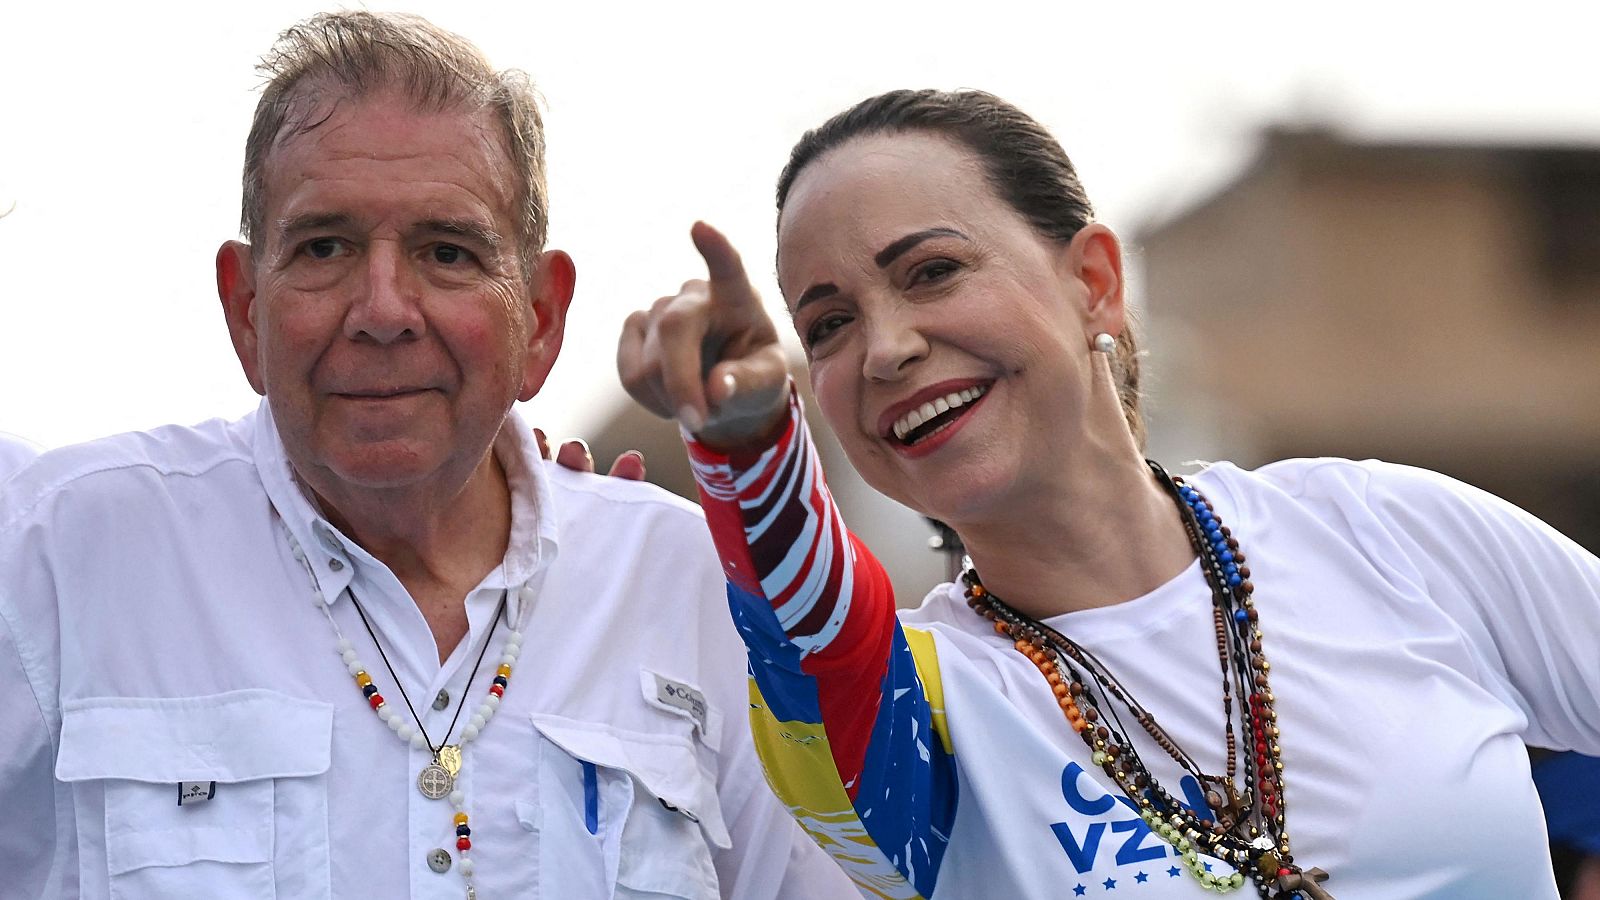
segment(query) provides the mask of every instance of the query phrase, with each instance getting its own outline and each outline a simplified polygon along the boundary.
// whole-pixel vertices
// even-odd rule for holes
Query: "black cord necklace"
[[[465,792],[455,787],[455,779],[462,767],[462,746],[475,740],[498,709],[523,643],[522,623],[526,621],[531,603],[528,586],[522,588],[517,624],[509,623],[499,663],[485,698],[463,730],[458,745],[432,743],[354,593],[346,589],[374,644],[378,649],[417,726],[417,730],[390,709],[332,615],[309,561],[294,534],[284,523],[284,535],[294,557],[306,573],[318,609],[322,612],[337,640],[339,656],[375,713],[400,739],[420,750],[419,741],[434,753],[433,761],[424,767],[417,780],[418,790],[431,800],[449,798],[456,837],[457,869],[465,882],[466,900],[475,900],[475,861],[471,855],[472,833]],[[462,708],[498,625],[506,610],[509,594],[508,590],[502,594],[487,636],[476,660],[456,712],[443,737],[446,743],[460,718]]]
[[[503,591],[488,633],[456,705],[456,711],[439,744],[434,744],[387,656],[353,590],[346,588],[347,592],[395,685],[399,690],[423,740],[433,756],[433,762],[424,768],[418,779],[419,789],[431,799],[439,799],[449,794],[454,786],[454,780],[461,767],[461,749],[459,744],[453,745],[447,743],[459,719],[484,657],[506,609],[508,593]]]

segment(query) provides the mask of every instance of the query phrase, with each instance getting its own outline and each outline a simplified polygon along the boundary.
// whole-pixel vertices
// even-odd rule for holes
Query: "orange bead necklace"
[[[1224,894],[1251,882],[1263,900],[1333,900],[1320,884],[1328,876],[1319,869],[1303,870],[1294,863],[1288,834],[1279,730],[1250,574],[1237,540],[1200,493],[1153,462],[1147,462],[1153,474],[1174,498],[1213,595],[1213,619],[1222,674],[1227,769],[1223,775],[1206,774],[1093,654],[1058,631],[1015,610],[983,587],[976,571],[969,567],[963,574],[968,604],[1039,668],[1072,729],[1087,745],[1092,760],[1135,802],[1146,825],[1175,849],[1187,869],[1205,888]],[[1178,800],[1150,774],[1121,721],[1119,706],[1172,759],[1201,783],[1209,809],[1198,812]],[[1217,874],[1201,858],[1202,853],[1234,867],[1231,873]],[[1235,719],[1246,738],[1243,771],[1239,767]],[[1243,708],[1236,718],[1233,699],[1237,692]]]

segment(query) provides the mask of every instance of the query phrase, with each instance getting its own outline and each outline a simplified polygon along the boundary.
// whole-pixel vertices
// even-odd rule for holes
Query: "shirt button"
[[[450,869],[452,862],[450,854],[442,848],[437,848],[430,851],[427,855],[427,861],[431,870],[436,873],[445,873]]]
[[[328,561],[328,565],[330,569],[336,572],[341,571],[344,567],[344,563],[340,560],[336,558],[330,558]]]
[[[447,690],[441,689],[433,701],[432,706],[433,710],[442,711],[447,709],[449,705],[450,697]]]

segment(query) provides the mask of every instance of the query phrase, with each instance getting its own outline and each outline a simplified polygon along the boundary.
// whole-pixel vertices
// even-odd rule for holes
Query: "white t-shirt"
[[[349,598],[358,597],[431,736],[441,739],[460,703],[468,704],[455,737],[484,697],[503,650],[502,624],[469,691],[467,680],[502,595],[526,636],[498,711],[466,752],[462,776],[479,898],[832,897],[851,891],[839,872],[797,829],[763,782],[748,739],[743,651],[721,607],[722,579],[698,509],[649,485],[571,472],[541,461],[527,427],[513,415],[494,448],[512,483],[512,532],[506,557],[465,599],[471,631],[442,665],[428,625],[393,573],[320,516],[297,486],[265,404],[243,420],[125,435],[48,453],[7,486],[0,507],[0,887],[4,897],[275,898],[462,898],[460,864],[438,873],[429,864],[458,857],[451,804],[423,797],[414,783],[431,754],[403,743],[378,719],[347,670],[305,570],[292,556],[286,528],[308,555],[327,607],[394,711],[410,714]],[[210,800],[178,804],[184,782],[216,785]]]
[[[1524,743],[1600,754],[1600,563],[1531,516],[1491,496],[1430,472],[1371,462],[1291,460],[1249,472],[1221,463],[1189,480],[1207,496],[1248,554],[1278,711],[1291,838],[1298,863],[1330,872],[1327,889],[1340,900],[1495,900],[1555,897],[1542,812],[1529,775]],[[956,585],[944,585],[901,621],[933,633],[962,793],[936,896],[1181,898],[1204,893],[1130,807],[1114,799],[1121,790],[1090,761],[1035,667],[969,609]],[[1145,699],[1161,724],[1210,773],[1224,769],[1220,680],[1208,589],[1196,565],[1150,594],[1127,603],[1063,615],[1048,622],[1096,654],[1135,697]],[[1165,785],[1178,786],[1180,770],[1129,720],[1140,756]],[[1017,868],[984,863],[997,859],[1017,860]]]
[[[1188,480],[1206,496],[1246,553],[1280,727],[1287,823],[1296,865],[1331,873],[1325,888],[1340,900],[1555,900],[1550,853],[1523,743],[1600,754],[1600,560],[1533,517],[1492,496],[1435,473],[1382,463],[1315,459],[1280,462],[1254,472],[1219,463]],[[731,458],[694,443],[689,448],[752,667],[753,732],[770,780],[791,811],[871,897],[1047,900],[1075,897],[1196,898],[1209,893],[1143,820],[1072,729],[1042,673],[947,583],[896,619],[887,577],[841,524],[795,402],[789,427],[772,448]],[[1056,617],[1048,623],[1094,654],[1207,774],[1226,775],[1225,726],[1211,592],[1196,563],[1145,597]],[[1198,786],[1123,712],[1124,729],[1147,767],[1171,794],[1197,808],[1206,803]]]

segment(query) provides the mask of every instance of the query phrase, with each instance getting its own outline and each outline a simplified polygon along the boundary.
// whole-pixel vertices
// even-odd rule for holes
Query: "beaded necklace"
[[[470,819],[465,807],[465,794],[455,783],[464,763],[464,748],[477,739],[498,708],[523,642],[522,627],[531,604],[524,588],[516,626],[507,634],[500,661],[486,696],[462,730],[458,744],[447,743],[466,701],[464,696],[450,725],[437,748],[430,740],[388,660],[353,592],[346,590],[416,722],[416,727],[392,710],[375,685],[350,641],[344,637],[328,606],[307,559],[296,538],[285,529],[293,556],[306,570],[311,583],[315,605],[321,610],[335,633],[338,652],[354,681],[382,722],[414,749],[429,749],[433,754],[432,761],[423,767],[417,778],[418,791],[431,800],[448,798],[452,807],[458,854],[457,867],[465,882],[465,900],[476,900],[474,860],[468,855],[472,847]],[[495,612],[494,622],[466,685],[469,690],[509,599],[504,593]]]
[[[443,799],[452,789],[461,765],[461,746],[447,743],[465,705],[465,696],[457,705],[457,709],[439,744],[434,745],[401,682],[388,659],[363,608],[352,591],[346,590],[364,626],[401,695],[416,727],[416,733],[401,736],[415,747],[419,736],[422,743],[433,754],[433,761],[423,768],[418,777],[418,790],[429,799]],[[475,679],[505,609],[507,598],[504,592],[493,616],[491,627],[467,680],[468,689]],[[380,713],[387,705],[368,678],[364,685],[358,676],[358,683],[364,694]],[[503,662],[490,690],[497,686],[502,690],[508,682],[510,666]],[[346,642],[340,633],[341,645]],[[352,659],[346,662],[360,662]]]
[[[1262,900],[1333,900],[1319,884],[1328,877],[1319,869],[1302,870],[1293,860],[1286,824],[1286,804],[1276,711],[1249,570],[1239,543],[1199,491],[1147,460],[1152,473],[1177,502],[1179,513],[1213,595],[1213,619],[1222,674],[1227,768],[1223,775],[1205,774],[1095,656],[1058,631],[1015,610],[984,588],[975,570],[969,566],[963,574],[968,604],[1037,666],[1050,685],[1067,720],[1091,751],[1091,758],[1138,806],[1140,815],[1153,832],[1175,848],[1186,869],[1207,889],[1226,894],[1252,881]],[[1182,804],[1151,775],[1128,736],[1117,711],[1119,704],[1166,754],[1200,782],[1215,820]],[[1243,703],[1240,727],[1246,738],[1241,790],[1234,782],[1239,760],[1233,707],[1235,692]],[[1201,852],[1231,865],[1236,871],[1222,876],[1207,870]]]

